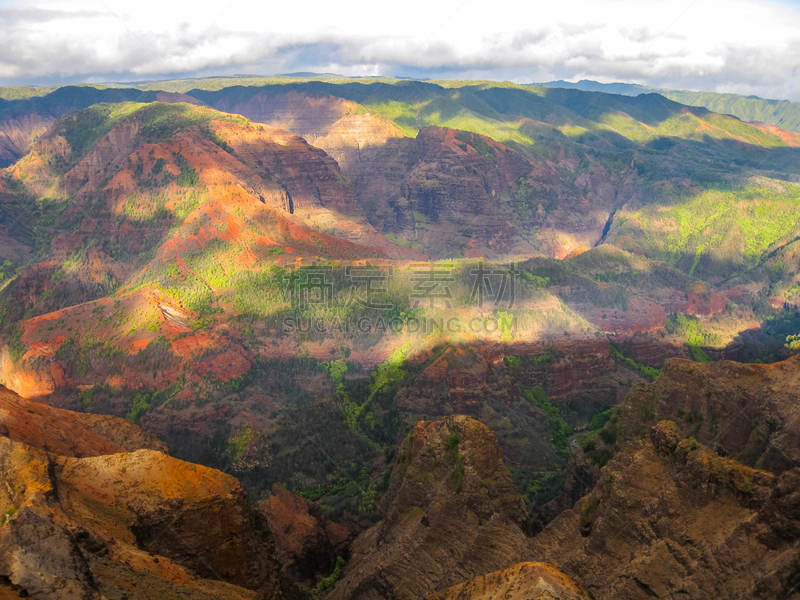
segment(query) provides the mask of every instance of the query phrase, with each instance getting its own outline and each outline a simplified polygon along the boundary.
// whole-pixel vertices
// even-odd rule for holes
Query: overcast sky
[[[203,75],[268,74],[308,71],[360,75],[388,75],[427,78],[480,78],[528,83],[557,79],[631,82],[664,87],[756,94],[764,97],[800,100],[800,0],[495,0],[404,0],[400,2],[349,0],[272,1],[234,0],[0,0],[0,85],[149,80]]]

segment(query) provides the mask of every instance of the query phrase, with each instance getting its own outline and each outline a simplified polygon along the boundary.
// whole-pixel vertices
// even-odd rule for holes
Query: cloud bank
[[[302,71],[333,72],[348,75],[388,75],[427,78],[473,78],[530,82],[554,79],[620,81],[664,87],[755,94],[765,97],[800,100],[800,12],[787,2],[750,0],[510,0],[491,3],[485,0],[411,0],[379,3],[356,0],[310,0],[301,4],[288,2],[151,0],[11,0],[0,8],[0,85],[142,80],[241,73],[268,74]]]

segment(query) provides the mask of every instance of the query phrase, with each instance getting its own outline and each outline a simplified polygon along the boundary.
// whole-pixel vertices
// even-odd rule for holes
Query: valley
[[[136,86],[67,86],[0,95],[0,474],[0,596],[23,591],[33,598],[494,598],[797,598],[798,592],[797,348],[800,331],[800,138],[796,133],[678,102],[651,91],[633,95],[497,82],[296,77],[167,81]]]

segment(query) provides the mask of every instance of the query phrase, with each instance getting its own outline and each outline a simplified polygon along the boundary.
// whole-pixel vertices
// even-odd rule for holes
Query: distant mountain
[[[534,85],[541,85],[549,87],[572,89],[576,89],[586,91],[599,92],[632,96],[636,96],[642,93],[650,93],[655,91],[662,92],[656,88],[652,88],[635,84],[619,83],[618,82],[605,84],[590,80],[581,80],[577,82],[570,82],[562,80],[548,82]]]
[[[733,115],[745,121],[756,121],[791,131],[800,131],[800,103],[786,100],[765,99],[755,96],[745,96],[736,94],[681,90],[674,90],[622,83],[605,84],[585,79],[575,83],[559,80],[540,84],[549,87],[573,89],[596,92],[634,96],[644,93],[658,93],[679,103],[691,106],[702,106],[714,112]]]

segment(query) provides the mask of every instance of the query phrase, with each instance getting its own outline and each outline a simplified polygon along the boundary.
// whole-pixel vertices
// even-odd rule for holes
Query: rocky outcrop
[[[258,503],[258,508],[266,517],[275,542],[278,559],[286,572],[299,580],[314,584],[320,577],[329,575],[333,570],[337,557],[346,555],[352,536],[348,529],[326,519],[318,505],[293,494],[280,485],[274,484],[270,497]]]
[[[567,464],[564,483],[563,487],[556,496],[544,504],[532,520],[531,527],[532,531],[537,532],[561,513],[572,508],[578,500],[591,491],[600,479],[600,467],[588,456],[587,456],[582,447],[578,446],[572,450],[572,454]],[[596,437],[592,443],[598,444]],[[609,449],[609,456],[613,453]]]
[[[62,456],[87,457],[128,452],[145,449],[167,453],[167,446],[154,435],[128,422],[113,416],[82,413],[56,408],[23,398],[0,385],[0,434],[14,441],[23,443]]]
[[[800,514],[797,509],[800,496],[800,469],[794,468],[777,477],[720,456],[693,439],[684,439],[679,428],[673,422],[661,421],[644,440],[632,442],[603,469],[599,485],[572,508],[559,516],[532,540],[532,559],[551,561],[586,586],[596,600],[624,600],[685,597],[690,598],[766,599],[797,597],[797,573],[800,566]]]
[[[526,517],[525,509],[511,477],[502,460],[502,453],[494,435],[487,427],[469,417],[456,416],[433,422],[420,422],[401,445],[391,478],[390,486],[382,501],[383,520],[355,539],[352,548],[352,556],[342,579],[328,597],[332,600],[348,599],[417,598],[489,572],[507,567],[518,561],[527,540],[520,527]]]
[[[32,446],[0,436],[0,516],[0,575],[29,595],[37,599],[80,600],[91,597],[157,599],[242,599],[296,597],[298,593],[282,576],[275,558],[271,537],[264,519],[250,508],[238,481],[215,470],[183,462],[152,450],[79,458],[53,455]]]
[[[436,127],[425,127],[412,139],[393,140],[364,156],[357,169],[351,169],[361,204],[367,207],[370,221],[380,233],[388,233],[413,244],[433,257],[460,257],[469,248],[473,254],[491,257],[524,251],[529,254],[532,249],[520,238],[513,207],[503,199],[516,181],[531,172],[533,165],[510,149],[488,138],[474,134]]]
[[[10,165],[23,156],[30,150],[32,144],[38,136],[45,132],[55,119],[52,117],[44,116],[34,113],[29,113],[6,119],[0,122],[0,168]]]
[[[373,148],[379,148],[393,139],[404,137],[402,133],[396,126],[377,116],[369,113],[361,114],[353,114],[347,113],[337,121],[323,134],[317,134],[305,136],[311,144],[326,151],[331,157],[335,159],[344,173],[348,173],[358,165]]]
[[[589,600],[588,592],[550,564],[533,562],[524,562],[507,569],[488,574],[428,596],[425,600],[493,600],[501,598],[505,600]]]
[[[706,364],[680,359],[668,359],[659,378],[653,383],[634,388],[625,400],[618,417],[618,440],[629,440],[641,435],[656,421],[666,419],[675,421],[683,436],[691,436],[714,449],[747,465],[778,474],[800,463],[800,446],[796,443],[800,432],[800,414],[797,410],[797,390],[800,385],[800,356],[769,365],[739,363],[728,361]]]
[[[353,102],[331,96],[316,97],[294,91],[272,95],[264,90],[244,101],[223,98],[209,99],[218,110],[240,114],[254,121],[289,131],[303,137],[310,144],[323,150],[334,159],[344,171],[362,161],[362,153],[370,148],[384,146],[390,139],[403,137],[402,132],[395,126],[381,117],[368,113],[356,113],[358,105]]]
[[[559,166],[551,162],[533,163],[507,146],[485,136],[466,131],[431,126],[422,128],[414,139],[389,140],[384,146],[371,148],[348,173],[356,184],[361,204],[367,207],[370,221],[380,233],[389,233],[437,258],[458,257],[549,256],[563,258],[578,248],[592,247],[598,241],[614,200],[614,190],[602,168],[587,172],[572,183]],[[537,230],[536,240],[529,234]]]

